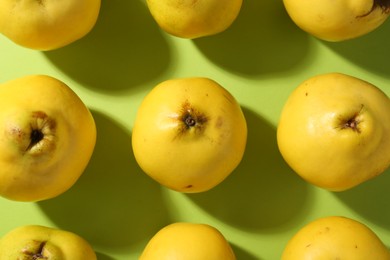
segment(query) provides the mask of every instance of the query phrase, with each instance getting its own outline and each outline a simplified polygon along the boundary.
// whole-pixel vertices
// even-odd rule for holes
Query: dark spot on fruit
[[[34,111],[32,114],[34,118],[41,118],[43,119],[47,117],[47,114],[45,112],[41,111]]]
[[[13,126],[10,130],[10,133],[14,136],[15,136],[19,139],[21,139],[24,135],[25,134],[19,127],[15,126],[14,128]]]
[[[216,128],[221,128],[223,124],[223,118],[222,117],[218,117],[215,124]]]
[[[38,5],[44,6],[44,0],[37,0]]]

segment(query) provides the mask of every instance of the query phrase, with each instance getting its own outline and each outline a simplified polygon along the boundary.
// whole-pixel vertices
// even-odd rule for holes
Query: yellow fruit
[[[89,110],[82,101],[67,85],[55,78],[43,75],[32,75],[16,79],[0,84],[0,195],[9,199],[23,201],[37,201],[54,197],[68,190],[78,179],[86,167],[93,152],[96,140],[96,130],[94,120]]]
[[[243,0],[160,0],[147,0],[147,4],[150,11],[155,20],[163,30],[173,35],[184,38],[197,38],[216,34],[226,30],[236,19],[240,11]]]
[[[2,237],[0,241],[0,260],[36,260],[40,259],[55,260],[96,260],[97,258],[95,253],[90,244],[85,239],[74,233],[68,231],[37,225],[27,225],[25,226],[17,227]]]
[[[178,222],[169,225],[163,228],[153,236],[146,246],[139,259],[140,260],[170,260],[174,259],[197,260],[203,259],[212,260],[235,260],[236,258],[231,246],[219,230],[207,224],[187,223]]]
[[[336,1],[322,0],[312,1],[314,0],[283,0],[286,10],[293,21],[303,30],[321,39],[329,41],[341,41],[359,37],[364,35],[374,30],[384,23],[390,14],[390,1],[360,0],[340,0]]]
[[[307,181],[317,186],[334,191],[342,191],[356,186],[383,173],[390,165],[390,99],[380,89],[365,81],[348,75],[337,73],[330,73],[315,76],[301,83],[290,95],[282,111],[277,131],[277,139],[280,152],[285,160],[297,174]]]
[[[309,259],[322,260],[341,259],[366,260],[370,259],[381,260],[390,260],[390,252],[377,235],[367,226],[355,220],[348,218],[336,216],[331,216],[318,219],[308,224],[301,229],[290,239],[285,248],[282,255],[282,260],[302,260]]]
[[[100,10],[101,0],[63,0],[59,1],[27,0],[23,1],[15,0],[2,0],[0,3],[0,32],[17,44],[28,48],[40,50],[51,50],[59,48],[69,44],[85,36],[94,26],[97,20]]]
[[[156,86],[143,100],[137,112],[132,135],[132,142],[134,154],[136,160],[145,173],[161,184],[176,191],[187,192],[198,192],[207,191],[223,181],[239,165],[244,153],[247,136],[246,120],[239,104],[229,92],[213,80],[205,78],[183,78],[164,81]]]

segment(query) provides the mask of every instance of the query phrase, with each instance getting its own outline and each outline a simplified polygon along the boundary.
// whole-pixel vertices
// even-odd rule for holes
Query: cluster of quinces
[[[390,165],[390,100],[379,88],[361,79],[340,73],[329,73],[306,79],[291,93],[282,111],[277,129],[277,143],[281,154],[289,166],[306,182],[331,191],[342,191],[350,189],[383,173]],[[224,181],[240,163],[245,152],[247,137],[247,123],[239,103],[230,92],[211,78],[190,78],[170,79],[160,83],[148,93],[138,109],[132,134],[132,142],[135,159],[145,173],[162,185],[176,191],[191,193],[208,191]],[[88,108],[69,86],[55,78],[45,75],[29,75],[0,84],[0,196],[11,200],[29,202],[51,199],[65,192],[76,183],[88,164],[94,150],[97,134],[94,118]],[[98,18],[101,6],[100,0],[29,1],[4,0],[0,4],[0,32],[18,45],[36,50],[45,51],[61,48],[82,38],[92,30]],[[298,27],[312,35],[326,41],[342,41],[362,36],[378,28],[389,17],[390,1],[371,1],[283,0],[288,14]],[[331,216],[316,220],[304,227],[289,241],[282,255],[283,260],[306,259],[321,255],[339,259],[390,259],[390,252],[373,231],[363,224],[348,218]],[[145,0],[151,15],[162,30],[177,37],[192,39],[216,34],[225,31],[239,15],[243,0]],[[144,249],[140,259],[193,259],[228,260],[236,257],[226,238],[215,227],[198,223],[173,223],[158,231]],[[72,232],[41,226],[30,225],[17,228],[4,235],[0,242],[0,260],[17,259],[57,259],[90,260],[96,259],[96,254],[88,242]]]

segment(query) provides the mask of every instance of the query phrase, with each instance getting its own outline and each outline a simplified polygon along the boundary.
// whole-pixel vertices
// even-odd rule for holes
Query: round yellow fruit
[[[289,96],[281,113],[277,130],[277,139],[280,152],[284,159],[297,174],[307,181],[317,186],[334,191],[346,190],[356,186],[383,173],[390,165],[390,100],[383,91],[371,84],[355,77],[339,73],[329,73],[315,76],[302,82]]]
[[[183,38],[188,38],[192,39],[216,34],[226,30],[236,19],[239,14],[242,4],[242,0],[158,0],[147,0],[148,7],[154,19],[163,30],[173,35]]]
[[[313,259],[317,260],[340,259],[366,260],[370,259],[381,260],[390,260],[390,252],[377,235],[368,227],[360,222],[349,218],[337,216],[331,216],[318,219],[311,222],[298,231],[288,242],[282,254],[282,260],[296,260]]]
[[[75,233],[59,229],[37,225],[27,225],[15,228],[3,236],[0,240],[0,260],[20,259],[33,260],[43,259],[52,260],[63,260],[67,259],[72,260],[96,260],[97,258],[93,249],[89,243],[83,238]]]
[[[169,260],[174,259],[197,260],[201,259],[214,260],[235,260],[236,258],[231,246],[219,230],[207,224],[187,223],[178,222],[169,225],[163,228],[153,236],[146,246],[139,259],[140,260]]]
[[[359,37],[364,35],[374,30],[384,23],[390,14],[390,1],[360,0],[340,0],[336,1],[322,0],[312,1],[314,0],[283,0],[287,12],[293,21],[303,30],[323,40],[336,42]]]
[[[132,143],[134,155],[136,160],[145,173],[161,184],[176,191],[187,192],[200,192],[209,190],[223,181],[240,163],[244,153],[247,139],[247,129],[245,117],[238,102],[228,91],[216,82],[207,78],[182,78],[168,80],[159,84],[148,93],[142,102],[137,112],[132,134]]]
[[[92,30],[97,20],[100,10],[101,0],[63,0],[59,1],[53,0],[28,0],[24,1],[12,0],[2,0],[0,3],[0,32],[17,44],[29,48],[39,50],[51,50],[59,48],[69,44],[83,37]]]
[[[26,201],[37,201],[52,198],[68,190],[78,179],[86,167],[93,152],[96,140],[96,129],[94,120],[88,108],[70,87],[56,78],[44,75],[32,75],[16,79],[0,84],[0,195],[11,200]]]

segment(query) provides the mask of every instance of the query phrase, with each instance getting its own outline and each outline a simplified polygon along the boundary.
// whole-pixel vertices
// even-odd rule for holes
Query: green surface
[[[167,35],[156,26],[142,1],[103,0],[101,14],[96,27],[86,38],[59,50],[42,52],[25,49],[0,36],[0,82],[29,74],[46,74],[54,76],[68,84],[92,110],[98,129],[97,145],[89,166],[74,187],[59,197],[39,203],[23,203],[0,199],[0,236],[18,225],[39,224],[61,228],[78,233],[91,243],[102,260],[136,259],[152,235],[165,225],[178,221],[201,222],[211,224],[220,230],[232,244],[239,259],[246,260],[256,259],[269,260],[279,259],[286,242],[302,226],[315,218],[332,215],[343,215],[361,221],[370,227],[390,247],[390,200],[388,190],[390,183],[390,169],[374,180],[346,192],[334,193],[316,188],[304,182],[286,166],[276,147],[275,131],[281,109],[289,94],[300,82],[314,75],[327,72],[342,72],[364,79],[376,85],[390,95],[390,68],[389,64],[390,22],[366,36],[342,43],[327,43],[314,38],[301,31],[289,19],[280,0],[245,1],[239,17],[230,29],[216,36],[195,40],[180,39]],[[189,195],[174,192],[161,187],[142,172],[135,162],[131,147],[131,130],[137,108],[143,97],[158,83],[171,77],[203,76],[212,78],[229,90],[240,101],[246,116],[249,130],[247,150],[240,166],[226,181],[209,192]]]

